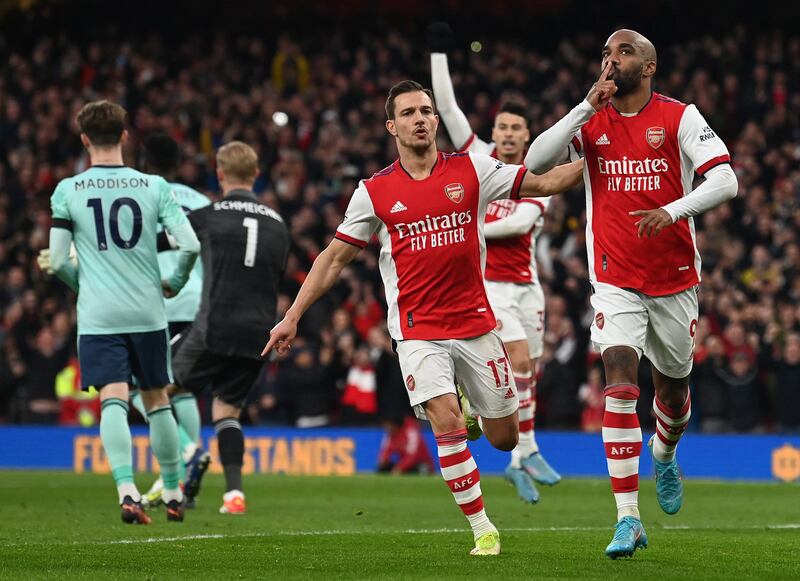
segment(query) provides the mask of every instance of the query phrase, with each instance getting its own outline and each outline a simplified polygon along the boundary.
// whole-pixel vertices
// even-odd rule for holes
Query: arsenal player
[[[651,91],[657,61],[655,47],[640,33],[622,29],[611,35],[602,50],[601,75],[582,103],[534,141],[525,159],[526,166],[539,174],[567,156],[583,155],[587,211],[587,250],[595,316],[591,330],[593,343],[601,351],[606,373],[603,438],[618,514],[615,536],[606,549],[608,557],[632,556],[637,548],[648,546],[638,509],[638,469],[642,438],[636,412],[639,389],[636,384],[639,359],[643,353],[651,362],[656,395],[653,405],[657,431],[649,443],[655,466],[657,501],[666,513],[675,514],[682,505],[683,485],[674,452],[691,414],[689,383],[698,311],[697,291],[700,280],[700,261],[692,218],[736,196],[737,184],[727,148],[695,107]],[[705,180],[693,190],[695,173]]]
[[[505,199],[492,202],[488,207],[484,232],[487,253],[485,273],[487,296],[497,319],[497,331],[510,357],[519,398],[519,442],[511,454],[511,460],[503,475],[513,484],[522,500],[532,503],[539,501],[539,493],[534,483],[553,485],[560,481],[560,476],[548,463],[540,452],[534,432],[536,402],[535,389],[536,360],[541,356],[543,349],[545,297],[538,279],[535,254],[535,241],[541,231],[550,198],[527,198],[518,200]],[[437,22],[428,27],[428,42],[431,49],[432,86],[439,114],[454,144],[462,151],[488,154],[506,163],[521,164],[530,138],[529,124],[524,106],[509,101],[501,105],[495,117],[491,143],[478,138],[457,103],[449,71],[447,51],[451,43],[452,31],[447,23]],[[468,430],[472,423],[467,416]]]
[[[404,81],[391,88],[386,104],[386,130],[395,138],[400,159],[367,180],[359,182],[334,240],[316,259],[295,300],[282,321],[273,328],[263,356],[274,348],[285,353],[296,335],[298,318],[334,283],[343,269],[376,233],[381,247],[379,263],[388,305],[388,328],[395,341],[411,404],[418,416],[427,416],[436,437],[442,474],[472,527],[475,543],[473,555],[494,555],[500,552],[499,534],[484,510],[478,469],[466,445],[467,435],[454,384],[456,375],[463,380],[467,397],[483,421],[484,434],[494,447],[510,452],[518,442],[518,399],[508,358],[494,329],[497,324],[482,282],[485,253],[483,224],[488,204],[505,197],[554,195],[580,183],[583,162],[561,166],[540,177],[526,171],[524,167],[505,164],[485,155],[465,153],[447,155],[437,151],[435,140],[439,122],[431,92],[414,81]]]

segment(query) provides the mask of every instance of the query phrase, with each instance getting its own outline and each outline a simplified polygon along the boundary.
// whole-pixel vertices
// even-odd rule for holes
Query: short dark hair
[[[511,101],[506,102],[502,103],[497,112],[497,114],[504,113],[508,113],[522,117],[525,121],[526,127],[530,128],[530,121],[528,117],[526,108],[520,103]]]
[[[117,104],[106,100],[101,100],[88,103],[81,108],[77,115],[77,122],[82,134],[86,134],[92,145],[97,146],[107,146],[119,144],[127,121],[127,113],[124,108]]]
[[[396,84],[390,89],[386,103],[385,108],[387,119],[393,120],[395,117],[395,100],[398,95],[413,92],[422,92],[429,96],[435,112],[436,108],[434,97],[432,91],[424,87],[420,84],[412,80],[405,80]]]
[[[164,133],[156,133],[148,136],[144,143],[144,158],[148,168],[156,171],[165,173],[173,171],[177,168],[179,157],[179,148],[176,141]]]

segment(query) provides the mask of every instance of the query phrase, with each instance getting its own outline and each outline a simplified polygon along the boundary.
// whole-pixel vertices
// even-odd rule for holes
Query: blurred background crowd
[[[37,270],[35,255],[48,244],[49,198],[58,180],[86,169],[87,161],[74,126],[74,114],[87,101],[106,97],[123,105],[131,116],[127,163],[140,166],[142,140],[154,131],[165,131],[180,143],[183,157],[177,179],[215,198],[219,195],[214,168],[214,149],[234,138],[255,146],[263,169],[255,187],[259,197],[285,217],[293,240],[279,312],[288,307],[315,257],[332,238],[358,180],[380,170],[395,158],[395,148],[384,127],[386,90],[406,77],[430,84],[425,28],[431,17],[420,4],[409,2],[415,19],[381,21],[365,28],[369,14],[347,19],[347,10],[368,10],[354,0],[333,14],[307,4],[309,31],[281,24],[288,15],[274,7],[263,30],[177,26],[182,15],[173,9],[161,24],[133,19],[129,26],[92,26],[97,3],[85,2],[79,18],[68,3],[41,3],[0,14],[0,364],[0,422],[92,423],[97,400],[76,392],[75,299],[66,286]],[[686,27],[680,38],[647,29],[663,17],[656,2],[651,18],[629,23],[654,40],[660,56],[655,90],[696,106],[729,147],[740,186],[738,198],[696,220],[704,272],[693,374],[693,429],[711,432],[800,431],[800,34],[747,23],[728,26],[723,35],[707,36],[702,26]],[[345,271],[338,285],[306,314],[290,357],[267,365],[248,406],[248,422],[308,426],[373,423],[409,413],[403,382],[385,327],[385,302],[377,266],[378,245],[373,241]],[[451,20],[459,40],[449,59],[457,97],[477,134],[488,140],[495,110],[508,98],[527,103],[534,136],[554,123],[583,98],[598,73],[600,50],[615,20],[558,35],[547,25],[558,7],[575,8],[571,2],[546,1],[539,28],[550,30],[532,41],[536,27],[505,26],[510,17],[496,10],[463,9]],[[537,428],[600,430],[603,376],[587,339],[591,315],[584,233],[584,193],[578,189],[553,200],[538,247],[540,274],[547,298],[546,347],[538,372]],[[652,381],[642,364],[640,405],[643,426],[651,426]],[[453,150],[443,126],[438,139],[441,149]],[[441,18],[452,3],[438,2]]]

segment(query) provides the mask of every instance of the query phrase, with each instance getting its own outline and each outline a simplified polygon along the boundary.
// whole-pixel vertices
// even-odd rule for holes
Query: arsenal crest
[[[452,183],[447,185],[444,189],[445,193],[450,200],[455,203],[460,203],[464,197],[464,186],[460,183]]]
[[[413,376],[414,375],[409,374],[406,379],[406,383],[408,391],[414,391],[415,387],[415,380]]]
[[[595,322],[598,328],[598,329],[602,330],[604,326],[605,320],[603,313],[602,312],[597,314],[595,318]]]
[[[647,129],[646,134],[646,138],[648,143],[652,148],[657,149],[665,142],[666,134],[664,127],[653,127]]]

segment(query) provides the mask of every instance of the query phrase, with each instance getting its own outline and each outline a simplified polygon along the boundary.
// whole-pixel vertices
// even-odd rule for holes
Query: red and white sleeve
[[[526,167],[519,165],[506,164],[489,156],[470,152],[470,157],[478,177],[481,198],[489,202],[506,198],[519,199],[519,190],[526,172]]]
[[[694,105],[690,105],[685,108],[679,127],[678,135],[682,153],[691,160],[694,170],[700,175],[706,178],[699,186],[679,199],[663,206],[674,222],[680,219],[695,216],[705,212],[736,196],[738,189],[738,181],[730,165],[730,156],[726,146],[706,122]]]
[[[714,167],[724,164],[729,164],[731,160],[729,152],[725,144],[710,127],[695,105],[688,105],[685,109],[678,128],[678,138],[682,153],[692,160],[694,171],[702,177],[707,171]]]
[[[335,238],[356,246],[363,249],[368,243],[373,234],[377,231],[380,225],[380,221],[376,214],[367,188],[362,180],[354,192],[347,209],[342,224],[338,227]]]

